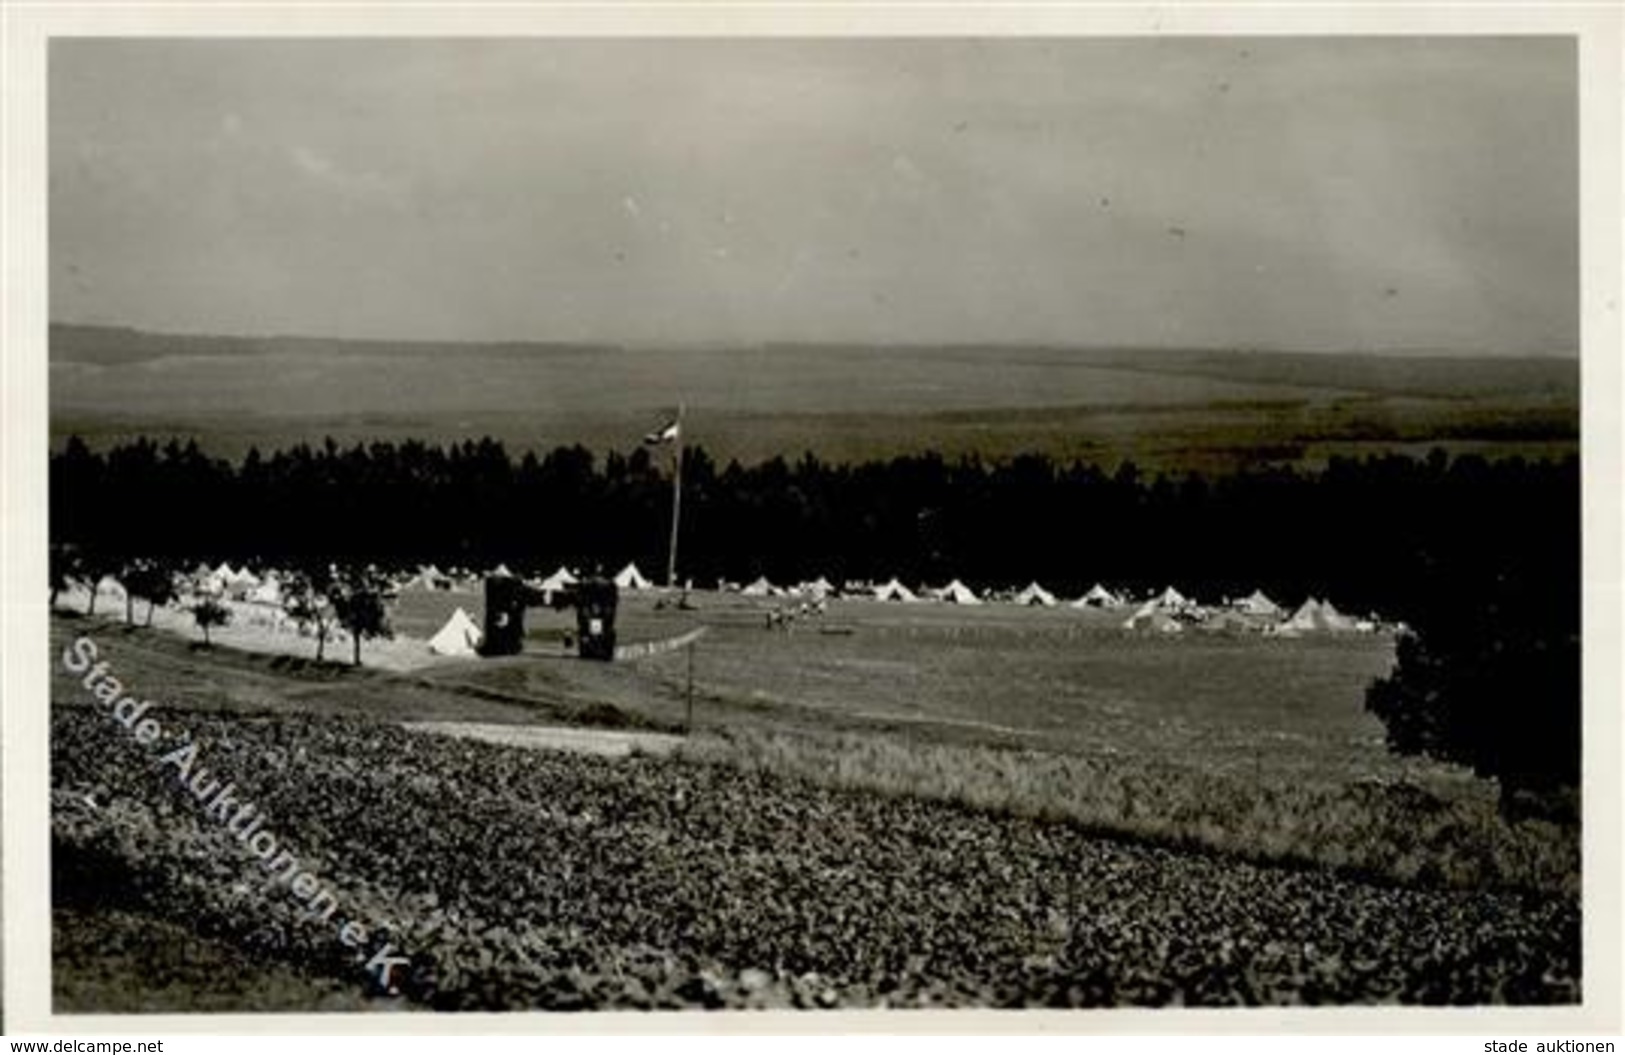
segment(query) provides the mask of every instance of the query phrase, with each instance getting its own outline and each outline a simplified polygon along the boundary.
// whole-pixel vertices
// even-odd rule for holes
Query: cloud
[[[406,189],[400,180],[382,173],[345,167],[320,151],[305,145],[296,145],[288,149],[288,155],[293,165],[315,186],[353,200],[392,209],[404,209],[406,202]]]
[[[308,175],[320,178],[330,178],[336,175],[335,165],[327,158],[306,146],[294,146],[290,153],[295,164]]]

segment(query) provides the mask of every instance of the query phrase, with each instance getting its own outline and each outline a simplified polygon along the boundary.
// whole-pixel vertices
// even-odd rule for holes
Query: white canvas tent
[[[1162,609],[1172,611],[1184,611],[1193,609],[1197,607],[1193,601],[1183,595],[1170,585],[1159,595],[1150,602]]]
[[[203,585],[205,592],[217,595],[224,594],[236,599],[243,599],[248,591],[259,584],[259,579],[245,568],[240,570],[232,567],[226,562],[222,562],[213,572],[206,576]]]
[[[1357,621],[1339,611],[1328,600],[1321,603],[1321,619],[1327,630],[1338,632],[1349,632],[1357,629]]]
[[[614,582],[620,589],[633,590],[643,590],[650,589],[653,584],[643,575],[634,562],[630,562],[614,578]]]
[[[959,580],[955,579],[936,593],[936,597],[942,602],[965,605],[978,605],[983,603],[979,597]]]
[[[512,577],[513,573],[505,563],[500,563],[497,567],[491,571],[491,575],[495,577]]]
[[[1355,630],[1355,621],[1340,613],[1329,603],[1310,597],[1286,620],[1278,626],[1279,632],[1290,634],[1309,632],[1346,632]]]
[[[1233,609],[1244,614],[1277,618],[1284,614],[1283,609],[1260,590],[1255,589],[1251,594],[1234,603]]]
[[[1315,597],[1309,597],[1282,623],[1282,629],[1298,632],[1317,630],[1317,619],[1319,614],[1320,602]]]
[[[757,597],[776,596],[780,595],[783,591],[774,585],[764,576],[759,577],[743,587],[740,592],[745,596]]]
[[[538,585],[541,590],[548,592],[554,592],[575,584],[580,580],[566,567],[560,566],[556,571],[541,581]]]
[[[1201,629],[1209,632],[1232,633],[1241,633],[1258,632],[1265,626],[1257,618],[1238,610],[1232,609],[1219,613],[1201,624]]]
[[[1152,631],[1162,633],[1180,633],[1183,628],[1181,623],[1171,615],[1169,611],[1160,605],[1157,598],[1143,604],[1123,625],[1125,629],[1136,631]]]
[[[876,600],[902,602],[914,602],[918,600],[917,596],[894,577],[887,582],[873,589]]]
[[[1102,584],[1096,583],[1083,596],[1073,603],[1074,607],[1080,608],[1091,607],[1097,608],[1120,607],[1123,603],[1122,598],[1108,590]]]
[[[1057,602],[1057,598],[1038,583],[1034,581],[1015,595],[1013,599],[1014,603],[1027,606],[1054,606]]]
[[[429,641],[430,651],[438,655],[453,656],[470,656],[476,654],[483,636],[480,628],[462,607],[458,607],[444,625]]]
[[[282,594],[279,580],[273,571],[268,574],[260,583],[249,591],[246,598],[250,603],[269,606],[280,606],[282,602]]]
[[[833,584],[821,575],[818,579],[799,584],[796,591],[817,599],[822,599],[828,596],[834,589]]]
[[[190,578],[190,593],[201,596],[216,596],[224,592],[224,581],[217,571],[210,569],[206,564],[202,564],[194,570]]]
[[[224,594],[236,582],[237,572],[227,562],[222,562],[218,567],[203,574],[198,584],[203,592],[214,595]]]

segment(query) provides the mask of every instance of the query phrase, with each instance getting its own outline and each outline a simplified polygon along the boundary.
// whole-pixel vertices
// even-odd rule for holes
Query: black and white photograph
[[[49,1013],[54,1015],[604,1012],[798,1012],[795,1030],[850,1012],[1238,1008],[1574,1008],[1603,996],[1588,986],[1582,841],[1597,801],[1583,796],[1580,49],[1572,34],[390,36],[55,36],[47,51],[48,577],[28,599],[49,632]]]

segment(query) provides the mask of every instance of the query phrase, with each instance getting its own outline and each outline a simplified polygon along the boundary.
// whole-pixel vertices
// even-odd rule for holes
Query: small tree
[[[85,569],[82,553],[77,546],[63,543],[49,546],[50,608],[54,611],[61,593],[83,579],[85,575]]]
[[[159,558],[145,558],[132,561],[125,566],[122,579],[128,598],[139,598],[147,603],[144,626],[151,626],[155,606],[170,604],[179,595],[176,566],[170,560]],[[127,623],[130,619],[132,603],[127,602]]]
[[[89,598],[86,615],[94,615],[99,586],[109,576],[114,574],[120,569],[122,562],[116,555],[98,548],[88,548],[81,551],[80,566],[81,577],[80,581],[86,585],[89,591]]]
[[[205,647],[212,647],[210,636],[210,627],[223,626],[230,622],[231,612],[227,607],[213,597],[205,597],[193,605],[191,610],[197,625],[203,632]]]
[[[316,661],[323,661],[331,614],[328,597],[333,585],[333,576],[330,566],[313,564],[286,573],[281,586],[283,611],[302,628],[310,627],[315,630],[317,641]]]
[[[361,645],[363,638],[391,638],[393,634],[388,622],[387,603],[394,594],[389,578],[373,565],[349,564],[337,570],[328,593],[335,619],[350,633],[354,647],[353,663],[359,667],[361,659]]]

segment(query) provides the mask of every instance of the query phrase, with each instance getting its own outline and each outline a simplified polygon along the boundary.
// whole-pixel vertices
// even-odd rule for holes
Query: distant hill
[[[1578,399],[1580,375],[1577,358],[1438,355],[1424,352],[1399,354],[1235,351],[1170,351],[1105,354],[1101,363],[1123,370],[1152,370],[1240,382],[1268,383],[1339,389],[1377,395],[1401,395],[1437,399],[1471,399],[1495,394],[1566,401]]]
[[[1579,360],[1548,356],[1510,357],[1407,353],[1269,352],[1248,350],[959,345],[936,346],[906,345],[871,347],[835,344],[777,343],[756,349],[734,349],[738,354],[785,359],[871,355],[912,358],[927,356],[943,365],[995,360],[1014,367],[1091,367],[1160,375],[1382,395],[1408,395],[1426,398],[1473,398],[1493,394],[1578,399]],[[538,341],[474,342],[354,339],[289,336],[253,337],[155,333],[124,327],[52,323],[48,348],[52,362],[114,365],[140,363],[170,357],[307,356],[517,358],[626,352],[620,345]],[[690,349],[671,349],[671,356],[690,354]],[[704,349],[707,354],[727,354],[728,349]]]
[[[1537,456],[1574,450],[1579,438],[1579,363],[1573,359],[960,345],[697,347],[641,348],[538,342],[482,343],[165,335],[126,329],[62,324],[51,327],[49,398],[53,439],[75,434],[102,445],[140,435],[192,437],[212,450],[234,453],[332,437],[347,443],[410,438],[446,443],[491,435],[524,449],[580,442],[600,451],[627,448],[683,403],[688,410],[684,434],[718,456],[748,461],[812,451],[833,460],[858,460],[926,449],[994,457],[1030,450],[1111,465],[1124,458],[1168,468],[1233,467],[1263,461],[1313,463],[1331,455],[1423,450],[1442,442],[1452,449]]]
[[[290,336],[257,337],[154,333],[125,327],[51,323],[48,350],[52,361],[115,365],[144,362],[172,356],[247,357],[273,355],[400,356],[431,357],[462,355],[497,357],[592,353],[618,350],[616,346],[546,342],[463,342],[343,339]]]

